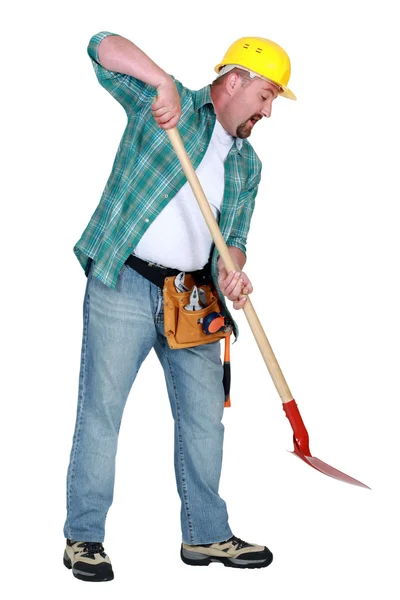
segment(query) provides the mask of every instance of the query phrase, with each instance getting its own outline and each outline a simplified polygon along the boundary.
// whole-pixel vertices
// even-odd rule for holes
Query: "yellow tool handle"
[[[182,166],[184,172],[195,196],[225,267],[227,272],[238,269],[233,261],[215,218],[199,181],[184,147],[178,130],[175,126],[174,128],[165,130]],[[243,309],[272,379],[283,403],[290,402],[293,398],[282,372],[249,297],[248,297]]]

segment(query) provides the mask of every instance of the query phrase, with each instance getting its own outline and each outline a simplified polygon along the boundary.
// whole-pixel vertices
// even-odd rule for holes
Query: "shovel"
[[[250,300],[248,296],[243,309],[274,384],[283,403],[283,409],[289,421],[293,431],[294,451],[292,452],[306,463],[324,474],[344,482],[370,489],[368,486],[338,470],[319,459],[312,456],[309,447],[309,437],[296,403],[291,393],[275,356]],[[183,170],[195,196],[225,267],[227,274],[236,268],[202,188],[184,147],[178,129],[175,127],[165,130],[181,164]]]

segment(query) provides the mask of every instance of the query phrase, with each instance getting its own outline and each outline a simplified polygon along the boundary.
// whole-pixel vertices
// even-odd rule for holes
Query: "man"
[[[282,48],[264,38],[243,38],[233,43],[216,69],[218,76],[214,83],[194,93],[170,76],[129,40],[105,31],[91,38],[87,49],[100,84],[117,99],[126,111],[128,122],[99,205],[74,250],[88,278],[86,285],[79,394],[76,424],[67,477],[67,517],[63,531],[67,541],[63,562],[77,578],[89,581],[105,581],[113,578],[111,563],[103,548],[106,515],[112,502],[118,434],[124,407],[138,370],[153,347],[162,365],[175,424],[175,469],[177,489],[181,500],[182,560],[189,565],[207,565],[214,560],[238,568],[266,567],[272,562],[272,553],[264,546],[247,543],[231,534],[225,501],[218,494],[222,460],[224,393],[219,341],[172,350],[166,340],[163,322],[163,280],[182,271],[214,284],[225,316],[231,321],[236,340],[239,332],[224,299],[232,300],[234,309],[241,309],[254,287],[242,269],[246,261],[246,241],[261,173],[261,163],[247,139],[258,120],[271,115],[272,102],[279,95],[296,99],[287,86],[290,74],[290,60]],[[227,274],[165,131],[177,126],[237,269]],[[197,388],[199,379],[203,381],[202,389]]]

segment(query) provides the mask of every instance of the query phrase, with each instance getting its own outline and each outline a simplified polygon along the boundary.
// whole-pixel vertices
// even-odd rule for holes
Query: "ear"
[[[225,86],[226,92],[231,96],[240,86],[240,78],[238,74],[236,73],[229,73],[227,77],[226,76]]]

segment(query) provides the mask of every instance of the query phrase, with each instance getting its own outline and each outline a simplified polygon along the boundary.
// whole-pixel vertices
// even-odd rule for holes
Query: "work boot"
[[[206,566],[213,562],[222,562],[226,567],[243,568],[260,568],[268,566],[273,561],[273,555],[267,547],[253,544],[245,542],[239,538],[233,536],[225,541],[210,544],[196,545],[181,544],[181,558],[186,564],[193,565]]]
[[[68,538],[64,555],[64,564],[68,569],[72,569],[73,575],[77,578],[86,581],[93,581],[97,582],[113,580],[114,576],[110,560],[105,552],[102,543],[96,542],[87,542],[73,541]]]

